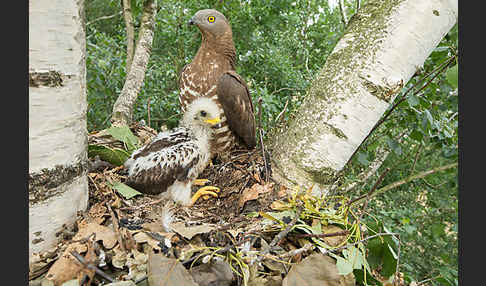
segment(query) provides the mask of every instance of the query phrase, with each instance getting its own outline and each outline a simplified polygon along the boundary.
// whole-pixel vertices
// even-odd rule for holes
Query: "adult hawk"
[[[148,144],[136,150],[124,164],[128,172],[126,183],[143,193],[150,194],[157,194],[164,193],[163,196],[168,196],[183,205],[191,205],[202,195],[218,195],[212,191],[219,191],[217,187],[207,186],[199,189],[191,200],[191,186],[198,176],[207,165],[210,159],[210,142],[214,132],[213,127],[220,122],[220,109],[211,98],[198,98],[189,105],[183,116],[180,126],[174,129],[160,133]]]
[[[254,110],[247,85],[243,78],[235,72],[236,51],[233,41],[231,27],[223,14],[213,9],[205,9],[197,12],[189,21],[189,25],[196,25],[200,30],[202,37],[201,45],[191,63],[187,64],[182,70],[179,81],[180,90],[179,99],[183,112],[193,100],[202,97],[213,98],[223,113],[220,126],[214,133],[212,154],[224,154],[228,152],[234,142],[241,142],[252,149],[256,144]]]

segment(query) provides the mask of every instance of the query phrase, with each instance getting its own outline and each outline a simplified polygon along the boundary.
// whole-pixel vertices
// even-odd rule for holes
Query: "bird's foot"
[[[218,196],[217,192],[221,191],[220,190],[218,187],[212,186],[206,186],[201,188],[193,195],[192,200],[192,205],[202,196],[209,198],[209,194],[211,196],[217,197]]]

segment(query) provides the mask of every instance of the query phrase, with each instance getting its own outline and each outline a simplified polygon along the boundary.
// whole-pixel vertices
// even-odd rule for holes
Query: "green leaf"
[[[417,141],[421,141],[423,138],[423,133],[417,130],[413,130],[410,134],[409,137]]]
[[[397,264],[397,256],[390,245],[386,245],[389,246],[384,248],[383,259],[383,267],[380,273],[383,276],[388,278],[389,277],[395,273]]]
[[[125,199],[129,199],[137,195],[139,195],[143,194],[125,184],[120,182],[116,182],[112,184],[110,183],[108,183],[112,188],[122,195]]]
[[[418,105],[420,102],[418,98],[413,94],[411,94],[411,95],[407,97],[407,101],[411,107]]]
[[[440,236],[444,234],[444,225],[440,223],[436,223],[431,226],[432,235],[433,235],[435,239],[439,238]]]
[[[115,127],[113,126],[105,130],[112,136],[112,137],[125,143],[128,150],[131,151],[135,149],[139,142],[138,138],[133,134],[129,128],[129,127],[124,125],[124,126],[119,127]]]
[[[381,265],[382,261],[384,244],[379,237],[372,239],[368,241],[367,248],[369,252],[368,253],[367,261],[372,269],[375,269]]]
[[[372,276],[372,274],[370,274],[367,270],[366,277],[366,281],[365,278],[364,271],[361,269],[355,269],[353,272],[354,275],[357,283],[356,285],[373,285],[382,286],[383,284]],[[365,280],[366,282],[368,284],[365,284]]]
[[[387,144],[392,151],[397,155],[401,155],[402,154],[402,150],[400,144],[395,140],[388,137],[386,140]]]
[[[357,157],[358,162],[363,165],[366,166],[368,166],[370,162],[368,159],[368,153],[362,152],[358,152]]]
[[[97,155],[99,156],[101,160],[108,162],[116,166],[120,166],[121,165],[129,158],[130,154],[124,150],[117,148],[111,148],[101,145],[95,145],[91,144],[93,145],[88,145],[88,157],[91,158],[96,156]]]
[[[456,285],[449,280],[443,277],[438,277],[440,278],[435,279],[435,281],[440,283],[442,285],[449,286],[453,286]]]
[[[352,272],[353,270],[353,264],[347,260],[341,257],[336,257],[337,259],[336,266],[340,275],[346,275]]]
[[[457,64],[452,67],[448,69],[448,70],[446,73],[446,78],[448,82],[453,88],[457,88],[458,86],[458,66]]]

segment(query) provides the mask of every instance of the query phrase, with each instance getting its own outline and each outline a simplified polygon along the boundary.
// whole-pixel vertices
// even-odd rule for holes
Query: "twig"
[[[434,189],[438,189],[441,186],[447,183],[447,181],[444,182],[434,186],[434,185],[431,184],[426,181],[425,178],[420,179],[429,187]]]
[[[147,101],[147,105],[148,121],[148,127],[150,127],[151,120],[149,119],[151,119],[150,114],[150,98],[151,100],[150,96]]]
[[[262,122],[262,99],[263,98],[259,97],[258,102],[259,107],[258,110],[258,115],[259,119],[258,124],[258,128],[260,140],[261,148],[262,148],[262,152],[265,168],[265,182],[269,181],[268,180],[268,171],[265,148],[263,141]]]
[[[341,15],[342,18],[341,19],[344,25],[344,27],[346,27],[348,23],[348,21],[347,16],[345,11],[344,0],[339,0],[339,8]]]
[[[368,200],[371,195],[376,189],[378,185],[383,179],[385,175],[389,172],[391,168],[387,168],[381,175],[370,191],[366,194],[358,197],[348,202],[348,208],[353,204],[358,201],[366,198]]]
[[[291,222],[288,224],[286,228],[276,235],[266,249],[263,249],[260,254],[260,255],[257,260],[259,263],[263,258],[263,257],[267,254],[285,237],[291,230],[296,223],[300,216],[302,209],[298,207],[295,215]]]
[[[343,231],[330,233],[318,234],[296,234],[292,235],[298,238],[307,237],[317,237],[321,238],[328,237],[340,236],[344,236],[349,234],[349,231],[345,230]]]
[[[286,111],[289,101],[289,99],[287,99],[283,109],[282,110],[277,116],[278,117],[276,117],[274,122],[277,123],[279,122],[280,115],[281,117],[282,116],[282,119],[283,121],[284,116],[281,115],[283,115],[285,112]]]
[[[105,203],[110,213],[112,219],[116,234],[117,240],[119,244],[122,251],[126,253],[126,249],[122,239],[121,233],[120,233],[118,220],[115,215],[109,203],[110,202],[107,202]]]
[[[251,239],[251,237],[247,237],[245,238],[233,245],[229,245],[223,248],[219,249],[214,252],[214,254],[223,254],[231,250],[232,250],[232,248],[240,245]],[[200,256],[194,256],[189,259],[181,263],[184,265],[184,266],[190,263],[191,263],[199,257]]]
[[[371,190],[367,193],[365,202],[362,207],[360,216],[358,221],[361,221],[363,215],[367,207],[371,196],[375,191],[379,185],[383,180],[386,175],[391,169],[392,168],[387,168],[380,176],[373,186]]]
[[[325,254],[329,252],[334,252],[339,251],[346,248],[359,244],[371,239],[381,236],[390,236],[388,235],[394,236],[399,235],[396,233],[377,233],[377,234],[369,236],[357,242],[350,244],[349,244],[333,249],[326,250],[322,253]]]
[[[109,276],[97,267],[94,265],[86,261],[77,251],[74,250],[69,253],[74,256],[82,265],[91,270],[94,270],[96,274],[100,275],[101,276],[110,282],[114,282],[115,280]]]
[[[422,145],[422,141],[419,146],[418,145],[417,150],[414,160],[411,170],[410,174],[413,174],[415,170],[416,163],[421,152],[423,144]]]
[[[302,253],[304,253],[313,249],[314,249],[314,245],[310,242],[306,244],[302,247],[297,249],[295,249],[281,255],[279,255],[279,258],[293,257]]]
[[[395,279],[394,284],[397,286],[399,286],[400,285],[399,280],[399,271],[400,257],[401,245],[400,236],[399,232],[396,236],[399,242],[398,245],[397,262],[395,275]]]
[[[123,11],[121,11],[117,13],[112,15],[107,16],[103,16],[95,19],[86,23],[86,27],[87,26],[93,23],[98,21],[112,18],[117,16],[123,13],[121,12]]]
[[[431,174],[442,171],[452,168],[457,167],[458,163],[456,162],[451,164],[450,164],[425,171],[420,173],[395,182],[388,185],[384,187],[379,189],[369,196],[370,198],[387,191],[414,180],[423,178],[424,177]],[[367,197],[366,196],[362,196],[352,201],[352,203],[354,203],[363,199]]]
[[[357,175],[358,179],[343,186],[336,186],[330,190],[334,192],[337,189],[343,190],[345,192],[349,192],[359,185],[358,184],[366,182],[372,175],[376,173],[386,159],[390,153],[390,151],[383,147],[379,147],[379,148],[376,152],[376,156],[374,160],[369,164],[367,169],[359,174]]]
[[[358,12],[360,8],[361,4],[361,0],[357,0],[356,3],[356,12]]]

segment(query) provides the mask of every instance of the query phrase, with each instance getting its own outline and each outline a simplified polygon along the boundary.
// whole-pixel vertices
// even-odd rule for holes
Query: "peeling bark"
[[[141,26],[135,51],[132,64],[126,80],[120,95],[114,105],[111,121],[113,125],[117,126],[130,124],[132,118],[133,108],[134,104],[142,86],[151,52],[154,33],[154,29],[156,10],[155,0],[145,0],[144,5]]]
[[[269,146],[272,152],[272,162],[274,179],[289,187],[309,187],[313,185],[320,191],[325,191],[348,161],[351,156],[383,114],[403,86],[412,76],[457,21],[457,0],[432,0],[428,1],[414,0],[372,0],[363,5],[358,13],[353,16],[346,29],[345,33],[329,56],[324,66],[314,80],[301,106],[290,117],[289,124],[274,132],[270,139]]]
[[[87,108],[86,90],[85,45],[84,12],[84,0],[30,0],[29,5],[29,257],[30,262],[33,253],[46,251],[57,243],[56,233],[65,225],[71,224],[75,221],[77,212],[86,209],[88,198],[88,185],[86,172],[87,146],[86,112]]]

